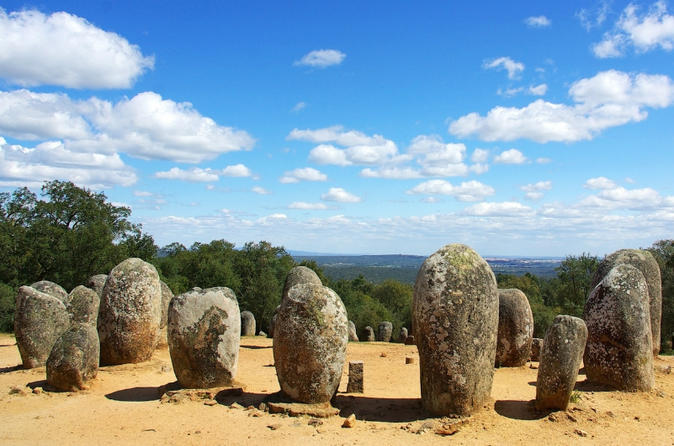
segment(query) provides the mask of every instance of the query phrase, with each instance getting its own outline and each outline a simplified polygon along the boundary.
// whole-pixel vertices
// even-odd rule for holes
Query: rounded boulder
[[[94,323],[75,323],[61,335],[53,347],[47,361],[46,372],[48,385],[63,391],[74,391],[86,389],[86,382],[96,377],[98,371],[100,351],[98,334]]]
[[[282,294],[282,300],[285,299],[290,289],[297,284],[306,283],[318,285],[322,286],[322,282],[316,273],[312,269],[305,266],[296,266],[291,269],[286,277]]]
[[[292,287],[281,303],[274,332],[273,351],[278,380],[282,391],[295,401],[303,403],[326,403],[333,397],[339,385],[346,357],[346,349],[348,341],[348,323],[346,310],[340,298],[333,290],[314,283],[302,283]]]
[[[414,331],[420,358],[420,374],[422,405],[425,410],[435,415],[468,415],[481,406],[489,398],[493,379],[498,323],[498,295],[495,277],[489,265],[477,253],[467,246],[453,243],[442,248],[425,260],[418,273],[415,285],[412,314]]]
[[[497,366],[518,367],[526,364],[531,354],[531,349],[534,327],[533,315],[526,295],[518,289],[499,289],[499,316],[496,357],[495,362]]]
[[[69,296],[69,304],[68,309],[71,315],[73,323],[89,323],[96,327],[100,304],[100,296],[92,289],[81,285],[72,290]]]
[[[240,340],[240,316],[237,298],[231,289],[224,287],[217,287],[196,291],[192,290],[173,298],[169,306],[168,315],[168,339],[169,351],[175,374],[181,386],[188,388],[205,388],[231,385],[237,371]]]
[[[114,364],[135,363],[149,360],[158,342],[158,336],[161,319],[161,288],[159,276],[154,266],[137,258],[129,258],[118,265],[109,273],[102,295],[98,320],[98,329],[101,346],[101,364]]]
[[[256,332],[256,321],[254,316],[252,312],[248,311],[244,311],[240,313],[241,325],[241,336],[255,336]]]
[[[378,326],[376,340],[380,342],[390,342],[392,336],[393,326],[391,322],[387,321],[382,321]]]

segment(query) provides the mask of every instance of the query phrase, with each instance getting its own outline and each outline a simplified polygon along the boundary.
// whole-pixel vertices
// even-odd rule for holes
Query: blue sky
[[[262,239],[292,250],[337,253],[399,253],[428,255],[446,243],[466,243],[483,255],[561,256],[586,252],[602,255],[624,247],[649,247],[655,240],[674,237],[674,151],[674,6],[664,2],[376,2],[111,2],[1,2],[0,26],[0,191],[25,185],[37,191],[44,180],[59,178],[105,193],[111,201],[131,207],[133,220],[142,224],[159,245],[225,239],[238,245]]]

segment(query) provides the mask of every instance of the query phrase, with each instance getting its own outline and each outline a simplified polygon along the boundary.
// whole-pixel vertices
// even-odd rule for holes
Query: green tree
[[[534,337],[543,338],[548,328],[552,323],[556,315],[560,314],[561,310],[559,307],[549,307],[545,305],[543,298],[543,289],[547,288],[549,282],[529,273],[527,273],[522,276],[518,276],[505,274],[497,274],[496,276],[499,289],[504,289],[513,288],[518,289],[525,294],[529,302],[534,320]]]
[[[559,306],[565,314],[581,317],[586,300],[591,290],[592,279],[599,265],[599,259],[584,252],[581,256],[567,256],[556,269],[557,273],[557,282],[553,282],[553,285],[556,289],[554,295],[549,295],[550,301],[546,301],[547,306]]]
[[[665,346],[669,346],[669,351],[674,350],[672,343],[674,335],[674,240],[661,240],[654,243],[648,250],[653,254],[659,265],[661,271],[662,285],[662,308],[661,331],[661,340],[662,350],[665,350]]]

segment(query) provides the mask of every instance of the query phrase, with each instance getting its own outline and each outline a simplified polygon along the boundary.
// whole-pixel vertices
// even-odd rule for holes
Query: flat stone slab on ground
[[[270,413],[284,413],[290,416],[296,417],[304,415],[320,418],[328,418],[339,414],[340,410],[330,405],[330,403],[319,403],[313,404],[295,403],[273,402],[268,402],[268,408]]]

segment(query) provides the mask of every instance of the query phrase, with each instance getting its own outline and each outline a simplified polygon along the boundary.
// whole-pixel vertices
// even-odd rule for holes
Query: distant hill
[[[296,261],[313,260],[321,267],[327,276],[334,280],[356,278],[361,274],[367,279],[376,283],[389,279],[395,279],[405,283],[414,283],[419,269],[426,257],[411,255],[360,255],[356,256],[342,255],[293,255]],[[500,273],[504,274],[521,275],[528,273],[547,278],[556,276],[555,268],[559,266],[562,258],[522,258],[518,257],[510,258],[503,257],[493,258],[485,258],[496,275]]]

